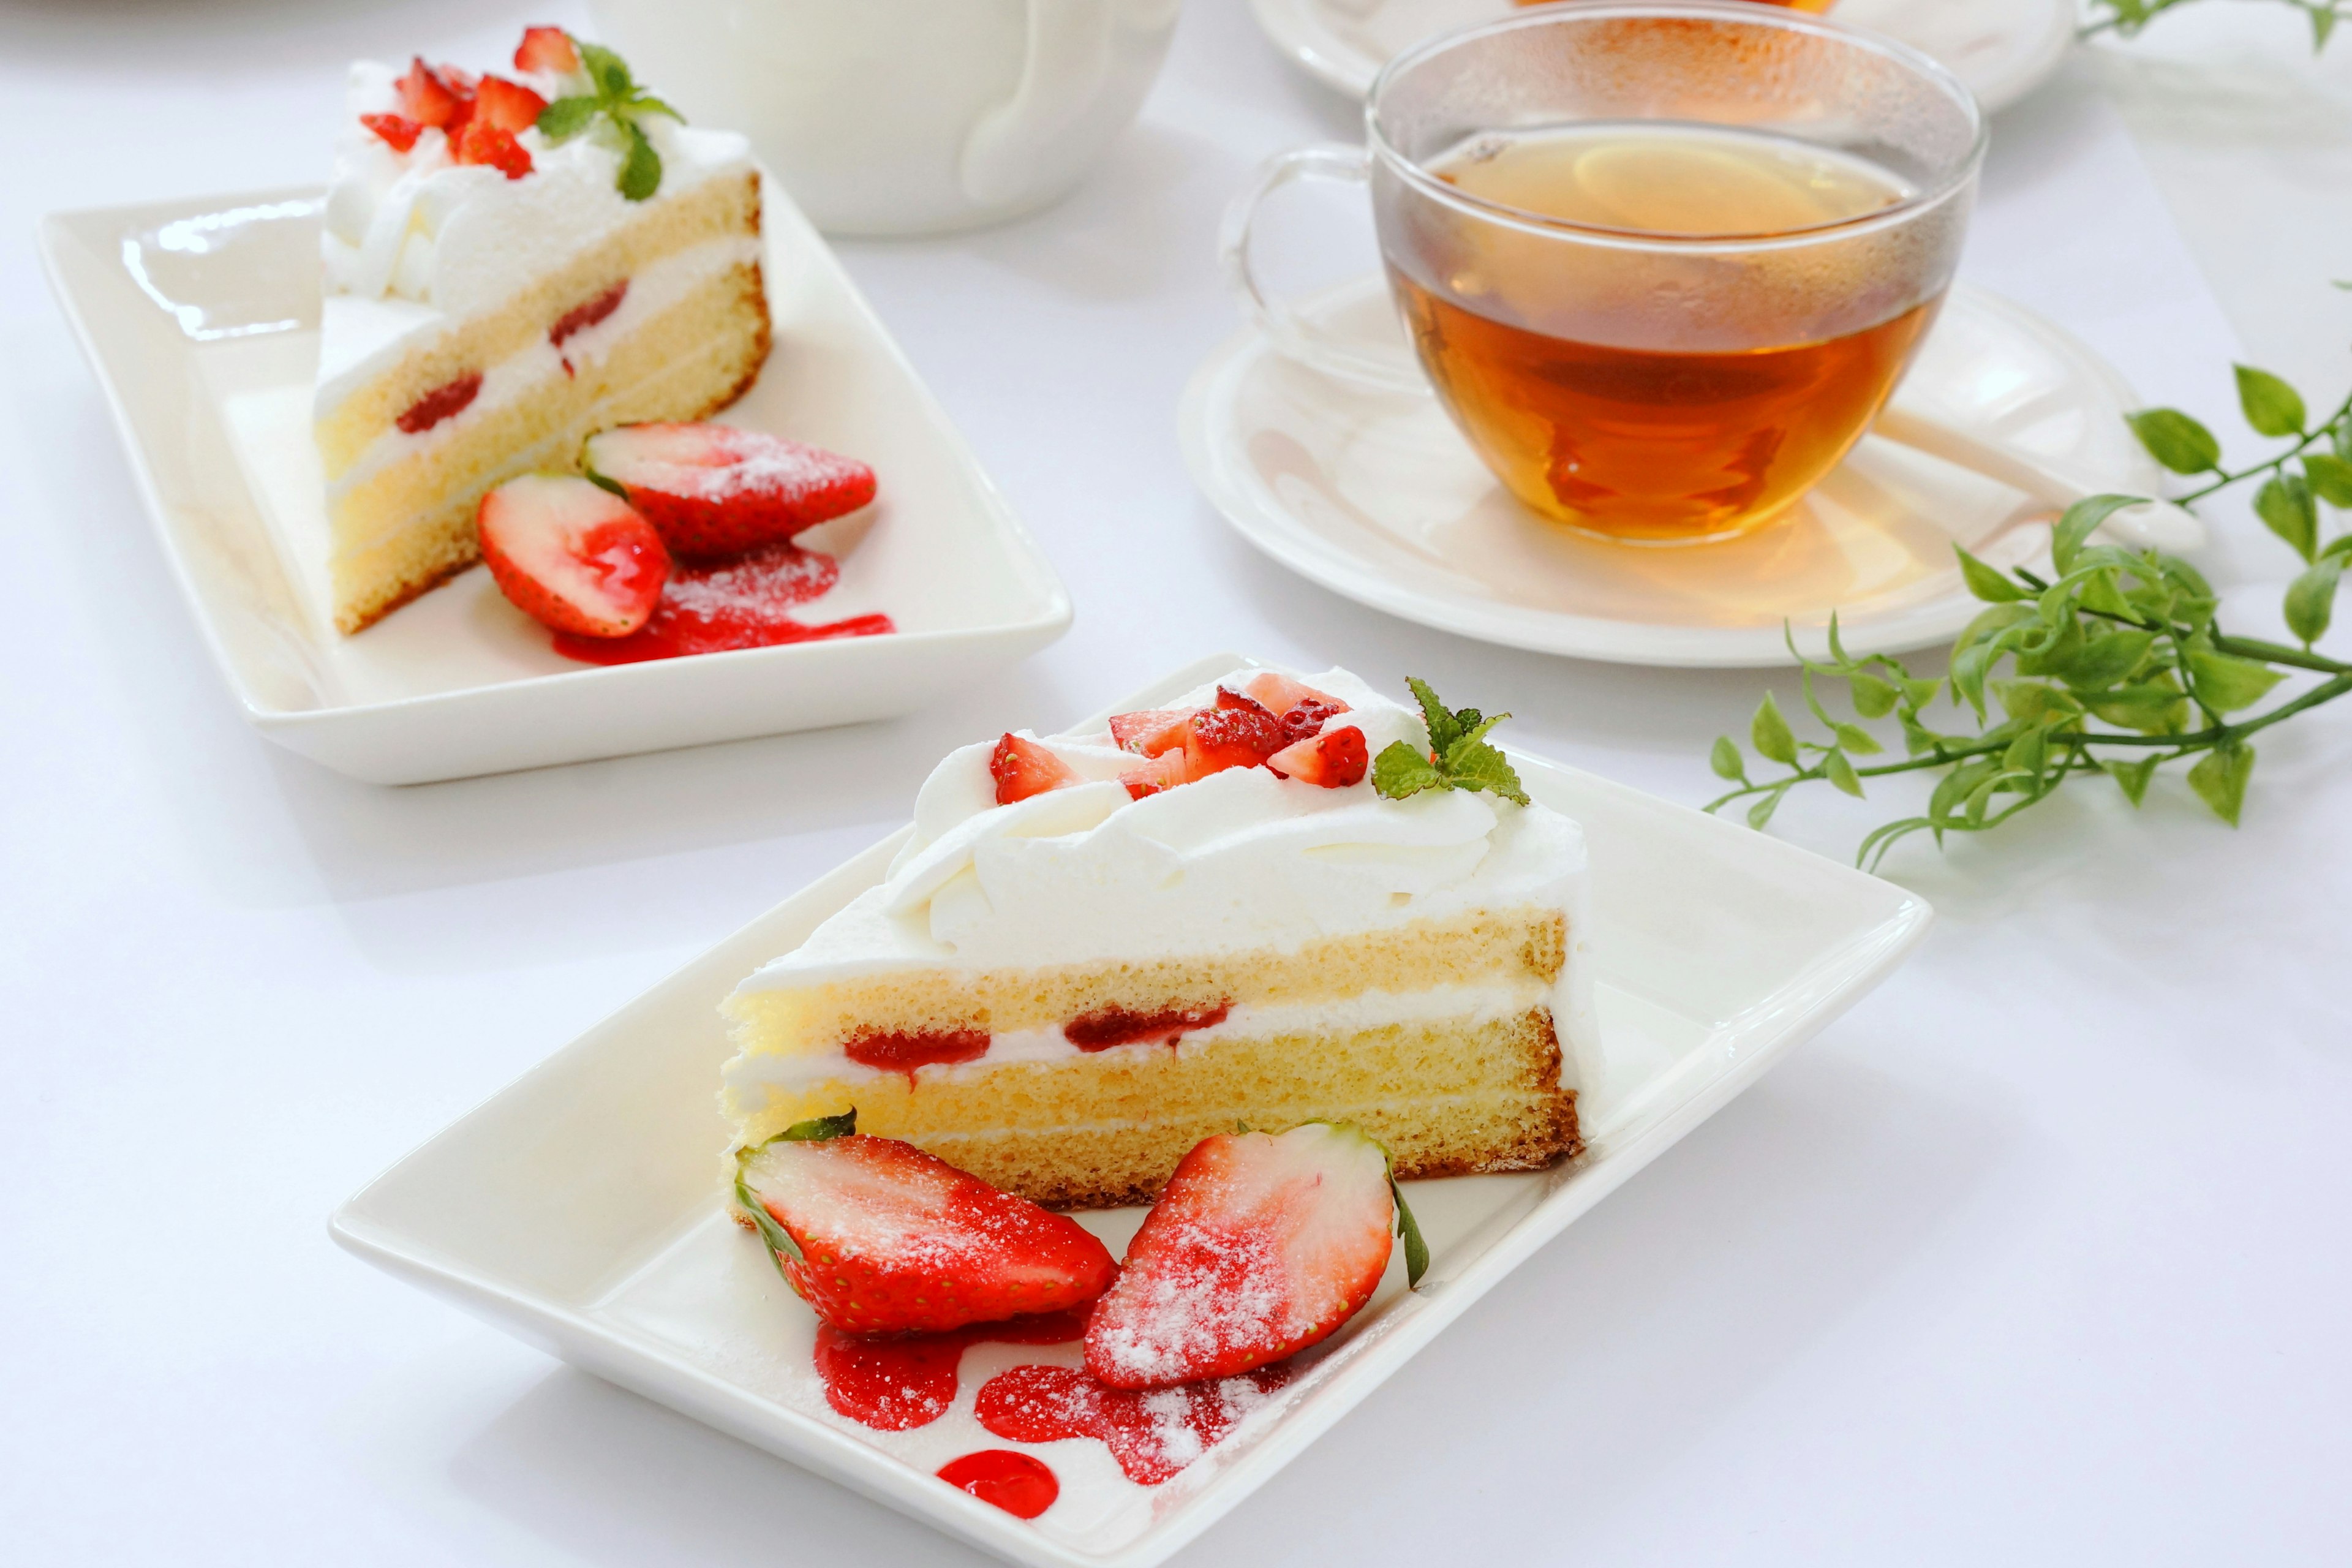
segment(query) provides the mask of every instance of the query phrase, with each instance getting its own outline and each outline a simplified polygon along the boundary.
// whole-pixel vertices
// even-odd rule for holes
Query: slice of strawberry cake
[[[770,323],[762,279],[760,176],[742,137],[688,127],[609,51],[547,26],[529,29],[507,75],[473,73],[448,65],[356,63],[325,216],[321,347],[312,419],[329,492],[332,617],[346,634],[359,630],[477,560],[476,508],[488,490],[520,473],[577,471],[584,438],[613,425],[700,419],[748,388],[770,351]]]
[[[1117,716],[1103,729],[1047,737],[1011,733],[951,752],[921,789],[913,832],[883,881],[743,982],[724,1005],[740,1053],[726,1066],[721,1104],[751,1147],[806,1119],[856,1110],[860,1129],[907,1141],[1007,1191],[1057,1206],[1112,1205],[1150,1199],[1198,1141],[1243,1122],[1275,1131],[1316,1120],[1349,1120],[1386,1144],[1402,1178],[1535,1168],[1578,1150],[1577,1090],[1597,1073],[1580,943],[1586,851],[1576,823],[1528,799],[1507,761],[1485,740],[1496,719],[1445,708],[1418,682],[1419,711],[1385,699],[1343,670],[1304,678],[1245,668],[1157,710]]]

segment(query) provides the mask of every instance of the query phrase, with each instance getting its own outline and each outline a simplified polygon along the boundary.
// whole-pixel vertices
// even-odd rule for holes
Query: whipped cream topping
[[[1035,966],[1119,959],[1151,960],[1301,943],[1480,910],[1535,906],[1568,910],[1572,949],[1580,943],[1587,854],[1579,825],[1540,803],[1523,807],[1489,794],[1432,790],[1402,801],[1382,798],[1368,781],[1337,790],[1278,777],[1265,768],[1234,768],[1134,801],[1115,778],[1138,762],[1102,729],[1037,738],[1085,781],[1000,807],[987,764],[993,741],[960,748],[941,762],[919,792],[913,833],[883,881],[824,921],[803,944],[747,977],[739,991],[801,987],[914,968]],[[1296,677],[1349,705],[1326,728],[1360,727],[1374,757],[1394,740],[1427,746],[1422,718],[1342,669]],[[1586,967],[1572,951],[1553,1002],[1564,1044],[1590,1035]],[[1244,668],[1169,703],[1179,710],[1213,703],[1219,684],[1239,690],[1257,670]]]
[[[426,127],[407,153],[399,153],[359,121],[362,113],[398,113],[397,68],[362,60],[350,68],[346,115],[337,139],[335,174],[327,196],[322,247],[326,291],[318,407],[322,414],[372,375],[411,337],[494,309],[571,257],[642,213],[649,203],[631,202],[616,188],[623,154],[593,130],[555,146],[532,128],[516,135],[534,163],[531,173],[515,180],[492,167],[455,163],[444,132]],[[664,165],[654,203],[753,166],[747,141],[736,133],[688,127],[657,114],[641,122]],[[550,100],[585,89],[585,78],[504,71]]]

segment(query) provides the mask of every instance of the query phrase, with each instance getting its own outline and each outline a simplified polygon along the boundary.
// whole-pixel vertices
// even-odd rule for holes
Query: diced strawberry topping
[[[420,434],[465,409],[478,394],[483,379],[482,372],[467,373],[425,394],[395,418],[396,426],[405,434]]]
[[[478,83],[472,123],[486,123],[514,134],[534,127],[541,112],[547,107],[547,100],[530,88],[487,74]]]
[[[1179,748],[1169,750],[1122,773],[1119,778],[1133,799],[1140,799],[1190,781],[1186,753]]]
[[[1077,774],[1049,749],[1038,742],[1007,732],[1002,736],[990,758],[989,769],[995,784],[995,801],[1002,806],[1080,782]]]
[[[1266,765],[1277,774],[1328,788],[1347,787],[1360,783],[1367,774],[1370,761],[1368,744],[1360,728],[1347,726],[1295,742],[1268,759]]]
[[[1191,718],[1185,742],[1191,778],[1196,780],[1229,767],[1255,767],[1283,747],[1284,740],[1279,721],[1260,705],[1243,698],[1237,700],[1247,706],[1222,706],[1202,710]],[[1234,694],[1220,691],[1220,700]]]
[[[867,506],[877,493],[874,472],[867,465],[835,453],[758,432],[716,424],[643,424],[601,432],[588,441],[583,457],[588,471],[620,485],[676,550],[687,555],[721,554],[777,541]]]
[[[1113,716],[1108,723],[1115,742],[1119,748],[1146,756],[1155,756],[1182,743],[1183,732],[1179,727],[1192,716],[1192,710],[1148,710]]]
[[[520,144],[512,132],[477,119],[467,123],[457,135],[454,146],[455,161],[461,164],[483,165],[497,169],[509,179],[520,179],[532,172],[533,164],[529,152]]]
[[[742,1161],[740,1185],[782,1234],[770,1238],[784,1278],[827,1324],[852,1333],[934,1332],[1032,1313],[1058,1311],[1098,1298],[1117,1273],[1104,1245],[1075,1222],[998,1189],[901,1141],[853,1133],[818,1141],[784,1138],[771,1142]]]
[[[580,68],[580,56],[570,36],[561,28],[550,26],[527,26],[512,59],[517,70],[537,74],[568,74]]]
[[[645,625],[660,597],[670,563],[658,534],[625,502],[585,479],[567,476],[527,475],[502,485],[484,498],[478,517],[482,556],[502,592],[518,608],[561,633],[611,638],[624,637]]]
[[[1122,1272],[1094,1309],[1087,1335],[1086,1370],[1113,1388],[1139,1389],[1227,1376],[1279,1361],[1326,1338],[1358,1311],[1376,1289],[1389,1258],[1396,1214],[1382,1146],[1353,1126],[1311,1121],[1277,1137],[1259,1132],[1212,1135],[1187,1153],[1129,1247]]]
[[[1270,670],[1257,673],[1244,684],[1244,692],[1277,715],[1285,714],[1304,701],[1318,702],[1331,712],[1347,711],[1347,704],[1287,676]]]
[[[411,70],[396,81],[404,117],[422,127],[450,129],[467,113],[470,93],[457,86],[464,77],[452,67],[434,68],[418,57],[413,58]]]
[[[1310,698],[1284,711],[1279,720],[1286,741],[1294,743],[1320,733],[1328,720],[1349,710],[1346,705]]]
[[[361,122],[398,153],[406,153],[412,150],[425,127],[415,121],[397,114],[371,113],[359,116]]]

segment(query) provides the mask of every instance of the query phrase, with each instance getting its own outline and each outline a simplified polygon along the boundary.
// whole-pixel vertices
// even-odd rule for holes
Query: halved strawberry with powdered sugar
[[[1407,1237],[1408,1268],[1415,1284],[1427,1258],[1394,1185],[1385,1148],[1354,1125],[1310,1122],[1278,1136],[1255,1131],[1202,1139],[1181,1161],[1129,1247],[1119,1279],[1095,1306],[1086,1336],[1086,1368],[1098,1381],[1116,1388],[1148,1388],[1232,1375],[1281,1360],[1324,1339],[1351,1318],[1374,1293],[1391,1256],[1392,1226]]]
[[[1329,788],[1347,787],[1362,782],[1370,768],[1369,746],[1361,730],[1351,725],[1326,731],[1297,742],[1268,758],[1265,765],[1279,775]]]
[[[484,498],[477,518],[483,557],[503,594],[520,609],[551,628],[592,637],[621,638],[639,629],[652,613],[669,572],[670,560],[658,533],[625,501],[584,479],[569,476],[527,475],[503,484]]]
[[[827,1324],[854,1334],[931,1332],[1077,1307],[1098,1298],[1117,1276],[1117,1266],[1102,1243],[1075,1222],[998,1189],[900,1141],[855,1133],[855,1112],[798,1124],[761,1146],[739,1152],[735,1196],[774,1257],[784,1278]]]
[[[872,502],[876,493],[875,472],[866,464],[825,450],[757,432],[715,424],[644,424],[611,429],[589,438],[584,464],[593,479],[618,487],[680,554],[727,554],[790,538],[806,528],[845,515]]]
[[[1003,733],[990,757],[989,769],[995,786],[995,801],[1001,806],[1080,782],[1077,773],[1044,744],[1007,732]]]
[[[565,75],[580,68],[581,60],[575,43],[563,29],[551,26],[535,26],[527,27],[513,58],[514,68],[524,72]]]

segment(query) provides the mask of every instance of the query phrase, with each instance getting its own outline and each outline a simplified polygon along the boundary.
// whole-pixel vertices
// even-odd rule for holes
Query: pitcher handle
[[[1016,201],[1033,183],[1040,154],[1098,98],[1110,70],[1117,6],[1108,0],[1027,0],[1024,70],[1011,98],[984,113],[967,136],[961,153],[959,177],[966,196],[984,206]]]
[[[1221,228],[1220,257],[1230,287],[1276,349],[1285,356],[1333,377],[1384,390],[1427,394],[1427,382],[1410,354],[1370,353],[1335,338],[1262,288],[1252,260],[1254,226],[1262,203],[1284,186],[1305,179],[1370,185],[1370,157],[1363,149],[1333,144],[1306,147],[1279,154],[1260,165],[1252,181],[1226,209]]]

